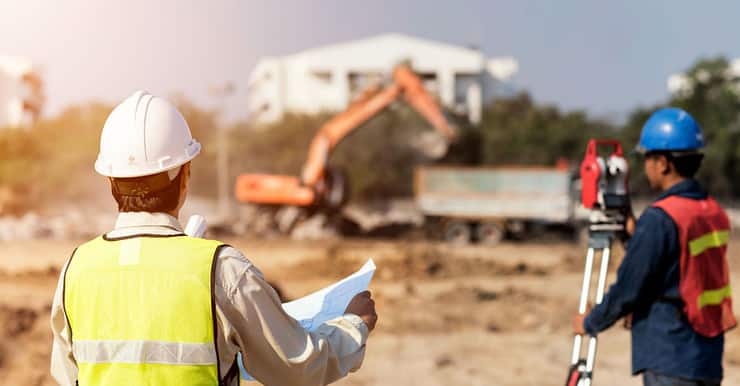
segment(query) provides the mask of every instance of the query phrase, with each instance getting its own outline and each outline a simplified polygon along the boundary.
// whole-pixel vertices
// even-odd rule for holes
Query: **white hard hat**
[[[174,106],[164,99],[153,96],[145,91],[137,91],[114,109],[107,118],[101,134],[99,155],[95,163],[95,169],[98,173],[108,177],[121,178],[147,176],[178,168],[191,160],[200,152],[201,146],[192,136],[186,121]]]

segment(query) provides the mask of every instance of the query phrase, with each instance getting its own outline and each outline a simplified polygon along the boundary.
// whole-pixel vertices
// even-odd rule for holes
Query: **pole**
[[[230,215],[230,205],[229,162],[228,132],[223,116],[226,99],[235,91],[232,82],[228,82],[223,85],[211,88],[211,94],[218,99],[219,106],[217,109],[217,116],[216,120],[218,125],[217,140],[217,211],[222,222],[225,222]]]

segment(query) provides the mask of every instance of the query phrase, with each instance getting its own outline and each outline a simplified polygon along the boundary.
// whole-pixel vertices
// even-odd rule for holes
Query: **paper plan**
[[[368,289],[376,268],[373,260],[369,259],[358,271],[336,283],[299,299],[282,304],[286,313],[298,321],[305,330],[310,331],[315,330],[325,322],[343,315],[346,308],[353,297],[357,294]],[[242,380],[254,380],[242,367],[241,353],[239,355],[239,365],[241,372]]]

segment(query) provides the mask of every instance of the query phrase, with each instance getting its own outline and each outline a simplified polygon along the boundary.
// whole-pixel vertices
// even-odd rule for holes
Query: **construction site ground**
[[[337,383],[341,385],[559,385],[564,383],[572,342],[570,321],[577,302],[585,250],[576,244],[559,242],[504,243],[495,247],[472,246],[461,247],[418,241],[337,240],[313,241],[226,239],[229,243],[243,250],[289,298],[296,298],[323,287],[357,269],[368,258],[374,258],[378,268],[372,287],[380,317],[377,329],[369,339],[365,361],[360,371]],[[80,240],[60,241],[31,241],[3,242],[0,253],[0,385],[54,385],[48,369],[51,343],[49,311],[60,268]],[[620,324],[600,336],[595,379],[596,385],[640,385],[642,380],[630,376],[630,335]],[[737,329],[728,334],[725,356],[725,384],[740,384],[740,334]],[[730,245],[730,262],[734,283],[740,283],[740,239],[734,238]],[[611,279],[622,254],[618,246]]]

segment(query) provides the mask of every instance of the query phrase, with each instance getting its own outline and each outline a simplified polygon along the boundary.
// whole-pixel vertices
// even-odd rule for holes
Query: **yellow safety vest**
[[[218,351],[216,345],[212,274],[215,257],[222,243],[215,241],[178,235],[174,236],[146,236],[115,239],[100,237],[82,245],[73,254],[64,277],[64,307],[70,328],[74,357],[79,367],[78,384],[84,385],[220,385]]]

